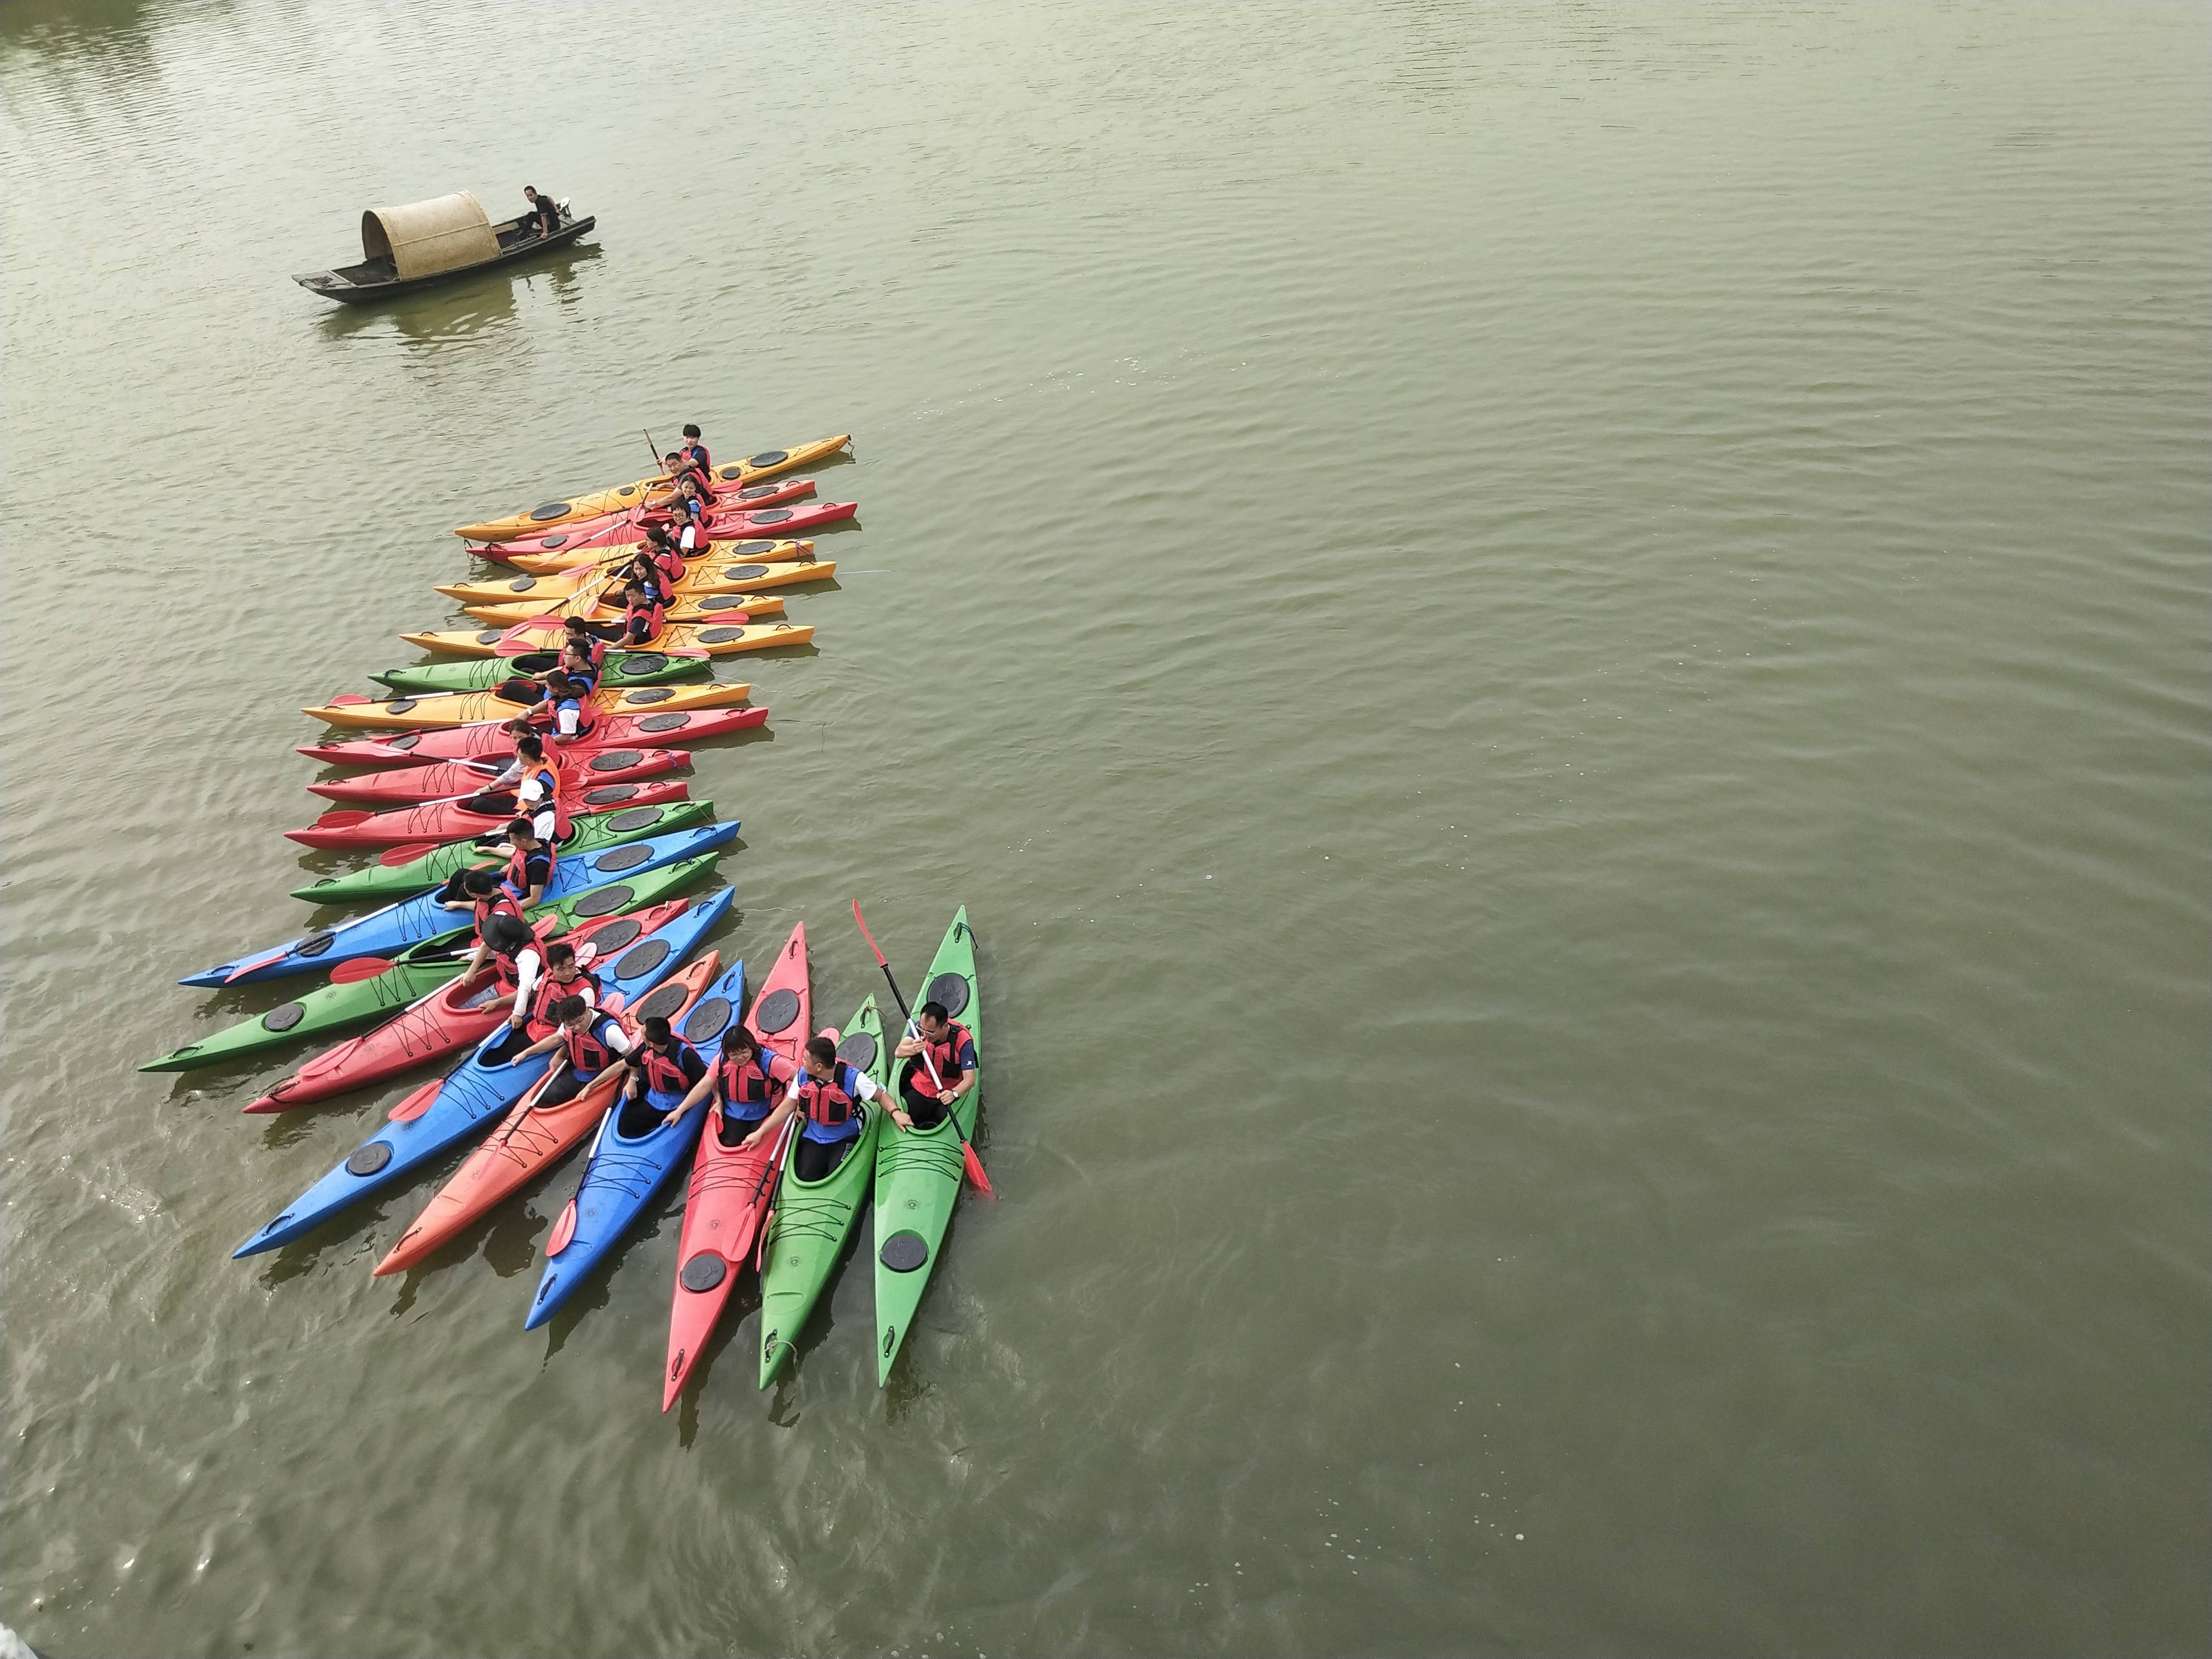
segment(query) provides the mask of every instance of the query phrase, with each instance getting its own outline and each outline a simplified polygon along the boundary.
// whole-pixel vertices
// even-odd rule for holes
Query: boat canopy
[[[499,255],[499,243],[483,208],[471,192],[465,190],[443,197],[404,205],[373,209],[364,212],[361,228],[365,258],[391,258],[398,281],[436,275],[491,260]]]

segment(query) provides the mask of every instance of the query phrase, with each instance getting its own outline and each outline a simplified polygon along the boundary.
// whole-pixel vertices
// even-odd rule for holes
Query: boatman
[[[684,442],[679,453],[690,465],[695,466],[703,478],[712,481],[712,462],[707,448],[703,443],[700,427],[695,423],[688,423],[681,429]]]
[[[776,1097],[799,1079],[799,1066],[781,1054],[763,1050],[753,1033],[741,1024],[733,1024],[725,1030],[717,1061],[708,1075],[694,1085],[683,1102],[684,1109],[711,1097],[717,1136],[724,1147],[741,1151],[755,1145]]]
[[[641,555],[660,576],[664,595],[673,596],[685,573],[684,555],[666,526],[655,524],[647,527],[645,545]]]
[[[711,479],[680,451],[671,451],[664,459],[665,469],[670,477],[679,483],[688,478],[701,487],[702,491],[711,496]]]
[[[801,1127],[792,1155],[798,1180],[817,1182],[836,1170],[854,1146],[861,1127],[858,1102],[877,1102],[905,1126],[908,1117],[890,1095],[863,1073],[837,1058],[835,1043],[827,1036],[816,1036],[802,1050],[801,1074],[750,1139],[774,1136],[795,1113],[801,1117]]]
[[[550,845],[567,838],[566,814],[559,799],[562,784],[560,766],[547,754],[541,737],[527,719],[517,719],[506,728],[514,737],[514,755],[508,766],[487,784],[477,801],[507,800],[507,808],[530,819],[538,839]],[[566,682],[556,669],[544,677],[549,683],[556,677]],[[516,680],[508,685],[532,685],[534,682]],[[550,693],[540,690],[541,700]]]
[[[902,1128],[930,1129],[943,1119],[952,1106],[974,1087],[978,1071],[975,1038],[966,1027],[950,1018],[941,1004],[928,1000],[916,1012],[915,1034],[906,1036],[895,1047],[895,1057],[910,1061],[900,1073],[899,1095],[907,1111],[892,1113]]]
[[[518,1060],[543,1052],[555,1054],[551,1067],[532,1103],[533,1110],[553,1107],[574,1098],[608,1067],[620,1062],[636,1044],[616,1018],[600,1012],[580,995],[571,995],[554,1004],[550,1011],[558,1024],[556,1030],[515,1057]]]
[[[707,1063],[690,1043],[676,1035],[665,1018],[650,1015],[642,1023],[642,1039],[622,1061],[630,1072],[616,1131],[623,1139],[636,1140],[679,1119],[692,1106],[694,1090],[709,1078]]]
[[[702,555],[709,544],[708,522],[713,510],[713,501],[689,475],[679,481],[680,495],[669,507],[681,530],[678,538],[679,547],[692,557]]]
[[[558,228],[560,211],[551,196],[542,195],[532,185],[525,185],[523,192],[530,210],[528,216],[535,216],[534,232],[538,236],[550,236]]]

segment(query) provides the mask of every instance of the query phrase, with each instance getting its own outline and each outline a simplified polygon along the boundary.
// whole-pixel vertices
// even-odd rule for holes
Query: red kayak
[[[326,812],[308,828],[285,831],[286,837],[307,847],[337,850],[371,849],[415,842],[443,843],[503,829],[517,815],[512,803],[491,811],[475,808],[467,801],[450,800],[377,812],[362,809],[341,809]],[[570,812],[599,812],[688,799],[688,783],[679,779],[656,782],[618,783],[580,788],[567,794],[564,804]]]
[[[246,1113],[275,1113],[368,1085],[479,1042],[506,1018],[505,1011],[485,1012],[483,1005],[494,1000],[489,969],[479,975],[453,981],[413,1004],[385,1024],[323,1052],[242,1109]],[[579,963],[585,966],[657,929],[689,908],[689,900],[673,900],[629,915],[618,915],[590,921],[562,936],[577,946]],[[537,926],[541,938],[557,925],[557,918],[547,917]]]
[[[329,799],[375,809],[445,800],[483,787],[505,768],[497,759],[475,762],[453,761],[417,767],[401,768],[307,785],[309,791]],[[669,773],[690,763],[688,751],[670,749],[603,748],[595,744],[562,750],[562,770],[581,786],[634,781]]]
[[[615,541],[641,540],[646,525],[672,526],[674,515],[665,510],[649,510],[641,517],[634,508],[565,522],[544,532],[510,542],[467,545],[471,555],[505,563],[511,555],[572,551]],[[746,486],[733,484],[715,491],[710,520],[744,511],[764,510],[812,495],[817,485],[811,478],[789,478]],[[605,532],[617,530],[627,533],[609,538]]]
[[[844,501],[715,514],[708,520],[707,533],[710,540],[803,537],[819,526],[851,519],[857,514],[857,501]],[[516,555],[584,553],[616,549],[644,540],[644,527],[626,519],[582,535],[563,532],[518,542],[471,547],[472,554],[495,562],[511,562]]]
[[[507,721],[490,720],[466,726],[400,732],[382,737],[335,740],[299,747],[295,752],[327,764],[372,767],[416,766],[458,760],[496,760],[503,768],[514,748]],[[691,743],[764,725],[769,711],[763,706],[672,711],[641,715],[618,714],[603,717],[592,736],[590,749]],[[561,753],[580,752],[586,744]]]
[[[716,1109],[705,1114],[689,1186],[678,1249],[664,1381],[664,1413],[672,1404],[702,1352],[753,1248],[758,1228],[777,1188],[774,1168],[786,1134],[744,1152],[725,1146],[720,1139],[721,1114]],[[795,1064],[811,1031],[811,996],[804,923],[796,926],[762,985],[744,1022],[764,1047]]]

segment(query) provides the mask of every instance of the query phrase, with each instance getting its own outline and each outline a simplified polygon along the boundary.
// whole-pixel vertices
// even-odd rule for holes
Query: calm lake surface
[[[17,0],[0,14],[6,145],[6,1621],[56,1655],[1332,1654],[2169,1655],[2207,1646],[2212,1321],[2207,1074],[2211,947],[2207,25],[2196,8],[72,6]],[[693,790],[744,822],[723,951],[761,959],[805,918],[824,1024],[880,984],[845,906],[855,896],[910,984],[958,902],[975,919],[990,1031],[982,1149],[1002,1199],[966,1203],[890,1388],[875,1385],[866,1230],[784,1383],[757,1394],[752,1294],[678,1411],[656,1412],[682,1189],[548,1330],[519,1328],[573,1163],[420,1273],[368,1273],[455,1158],[280,1254],[228,1257],[421,1078],[270,1119],[236,1109],[311,1050],[173,1079],[137,1064],[281,998],[171,981],[307,924],[289,828],[313,816],[301,708],[413,657],[394,635],[450,615],[428,586],[470,569],[449,526],[629,477],[690,418],[722,456],[852,430],[820,493],[861,501],[835,587],[792,599],[817,648],[744,665],[772,731],[701,753]],[[378,312],[328,307],[287,277],[353,258],[362,209],[468,187],[511,213],[527,179],[601,216],[594,246]]]

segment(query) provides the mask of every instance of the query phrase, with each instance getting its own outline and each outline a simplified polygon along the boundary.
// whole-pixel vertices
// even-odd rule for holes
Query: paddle
[[[907,1021],[908,1035],[919,1035],[919,1029],[897,985],[887,961],[867,929],[856,899],[851,902],[855,921],[883,972],[896,1002]],[[951,1124],[962,1146],[963,1165],[968,1178],[985,1197],[996,1198],[971,1142],[960,1129],[954,1108],[947,1107],[945,1120]],[[922,1055],[933,1082],[942,1093],[943,1085],[926,1047]]]
[[[780,1172],[799,1129],[799,1115],[795,1113],[787,1122],[760,1182],[757,1186],[752,1203],[757,1204],[762,1191],[771,1179]],[[771,1201],[757,1228],[755,1242],[753,1266],[757,1279],[761,1271],[767,1240],[774,1224],[776,1211],[771,1193]]]

